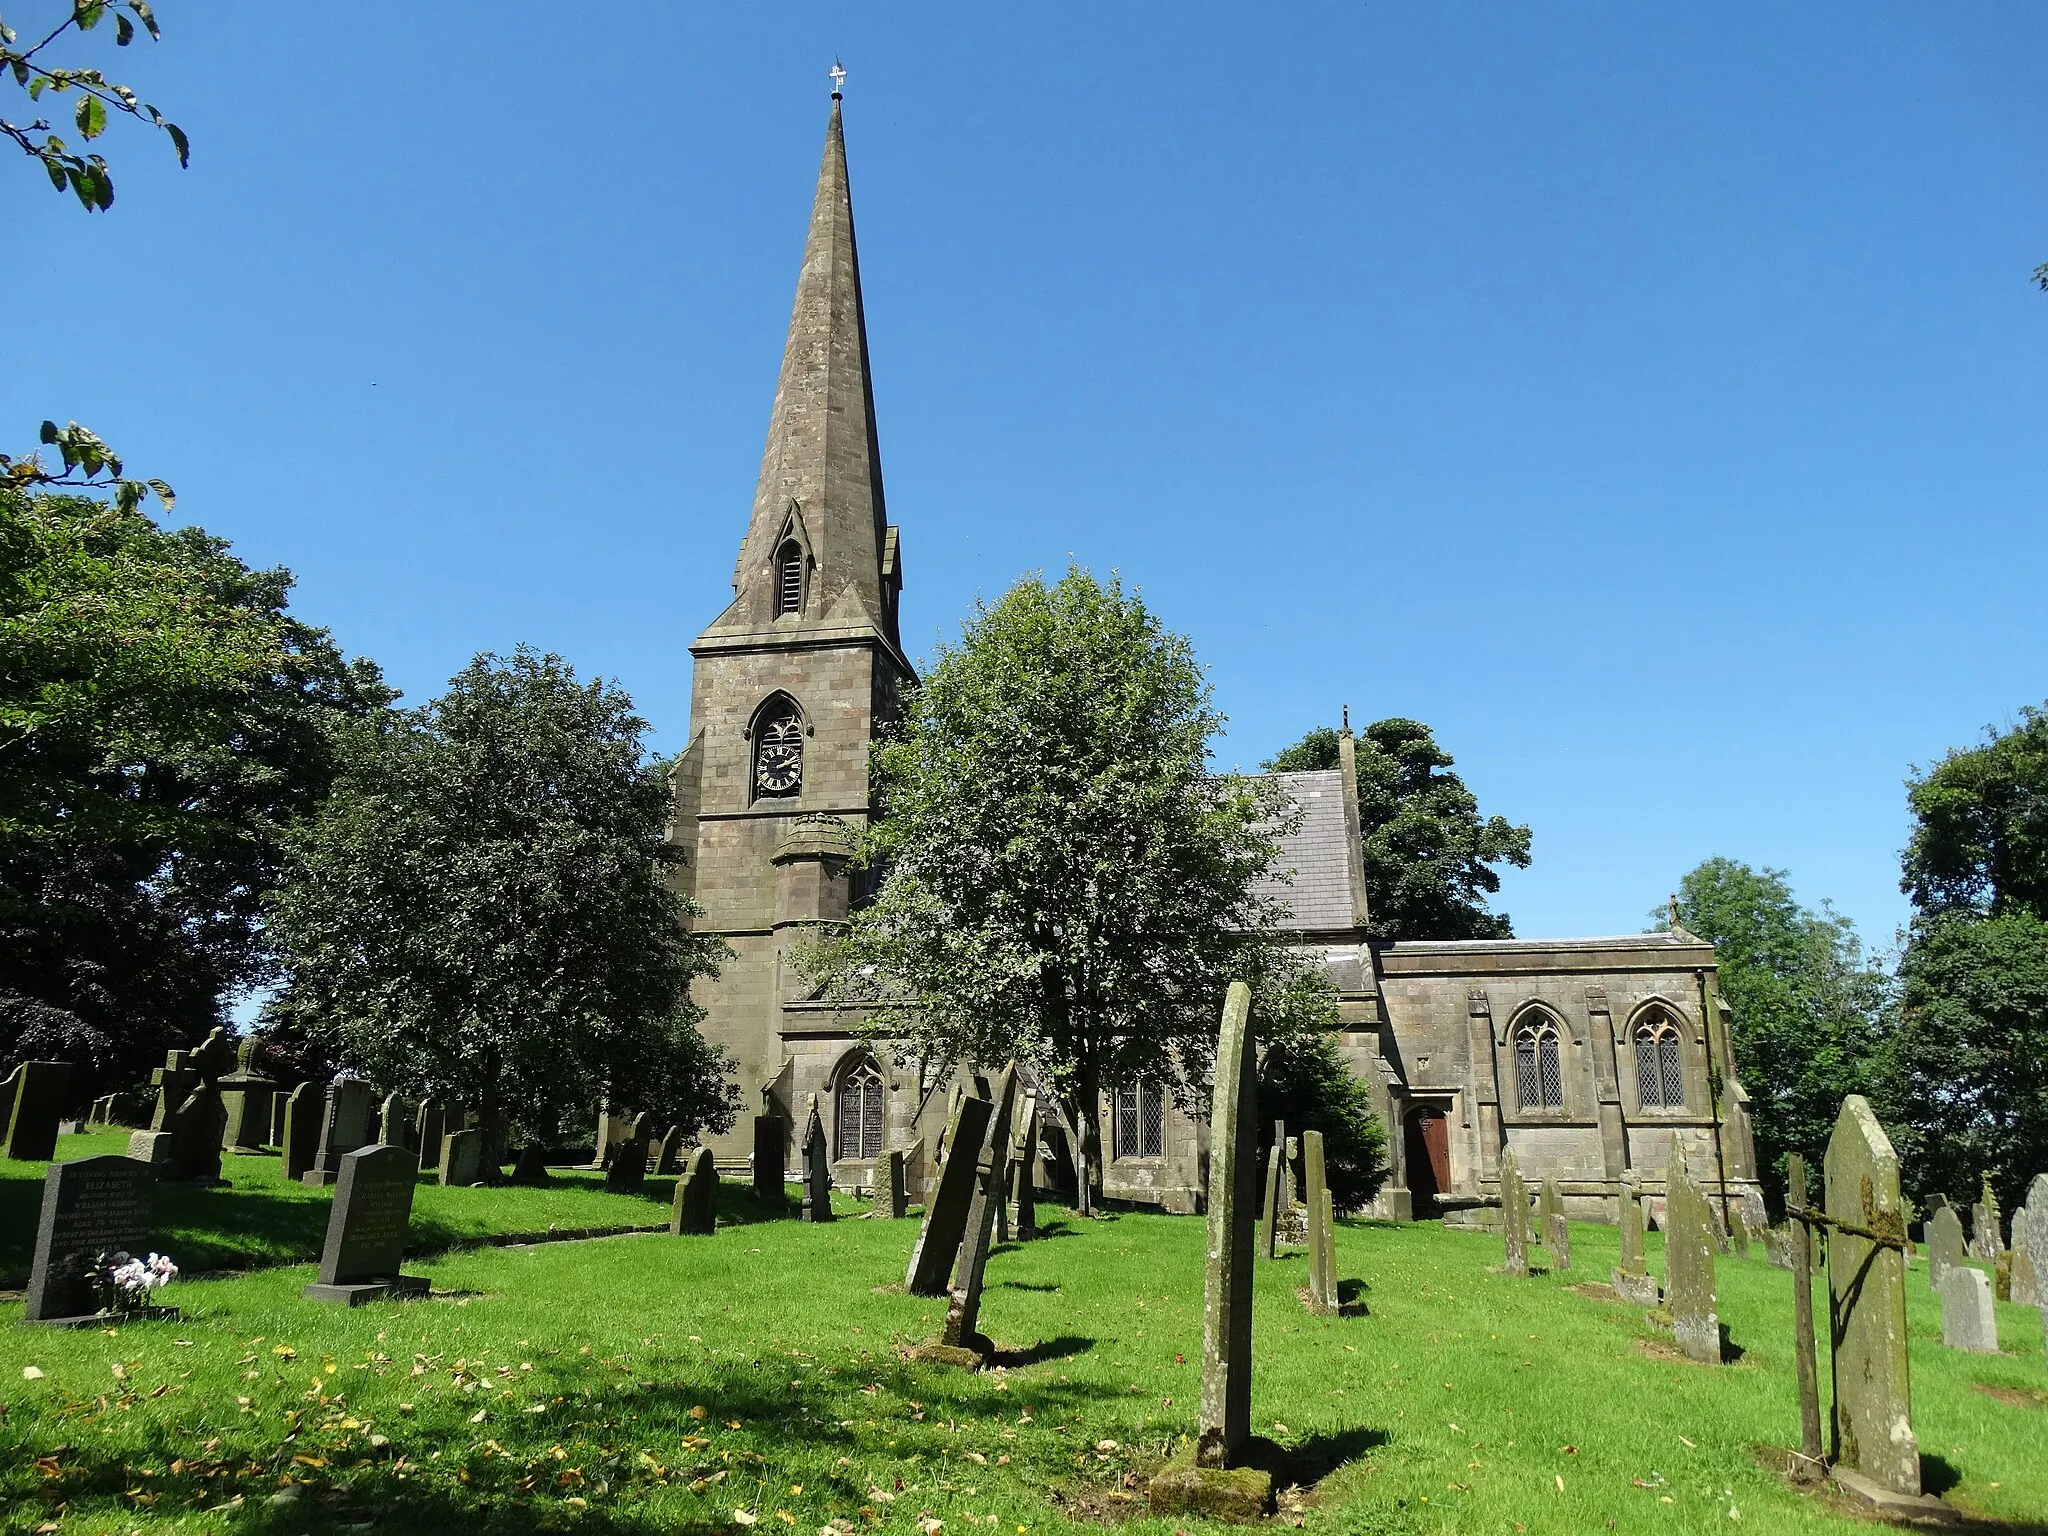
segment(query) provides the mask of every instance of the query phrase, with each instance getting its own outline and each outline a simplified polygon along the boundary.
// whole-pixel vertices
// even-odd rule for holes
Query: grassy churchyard
[[[645,1196],[611,1195],[565,1177],[548,1189],[418,1190],[408,1271],[432,1278],[434,1299],[345,1309],[301,1301],[312,1252],[330,1192],[277,1187],[272,1159],[230,1158],[231,1190],[164,1192],[164,1236],[176,1257],[237,1252],[274,1266],[173,1284],[183,1321],[74,1332],[0,1327],[0,1529],[7,1532],[592,1530],[1040,1532],[1113,1521],[1166,1533],[1194,1524],[1146,1516],[1144,1476],[1194,1424],[1199,1389],[1204,1223],[1128,1212],[1088,1223],[1048,1206],[1043,1237],[993,1254],[983,1319],[1007,1363],[979,1376],[904,1360],[898,1350],[934,1334],[944,1305],[900,1292],[916,1221],[766,1222],[731,1188],[716,1237],[633,1236],[505,1248],[447,1249],[483,1232],[663,1222],[672,1181],[650,1178]],[[1306,1496],[1284,1497],[1275,1524],[1341,1531],[1557,1532],[1829,1529],[1855,1518],[1825,1496],[1791,1491],[1769,1463],[1797,1439],[1788,1276],[1755,1259],[1719,1261],[1719,1309],[1739,1356],[1718,1369],[1678,1361],[1644,1311],[1597,1296],[1618,1247],[1613,1228],[1574,1225],[1572,1273],[1502,1276],[1497,1238],[1437,1226],[1340,1222],[1337,1272],[1365,1314],[1312,1318],[1295,1298],[1307,1266],[1299,1255],[1257,1266],[1253,1426],[1288,1448]],[[1918,1264],[1909,1282],[1915,1424],[1933,1485],[1975,1516],[2048,1531],[2048,1385],[2037,1312],[2001,1304],[2002,1357],[1962,1355],[1939,1345],[1939,1308]],[[16,1245],[42,1165],[5,1165],[7,1241]],[[66,1155],[109,1150],[77,1136]]]

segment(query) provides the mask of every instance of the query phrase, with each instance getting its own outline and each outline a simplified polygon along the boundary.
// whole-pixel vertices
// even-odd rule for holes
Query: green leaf
[[[169,512],[175,505],[175,496],[172,488],[165,480],[152,478],[146,482],[156,494],[165,510]]]
[[[88,94],[82,97],[77,104],[74,116],[80,131],[88,141],[95,138],[105,131],[107,119],[105,104],[96,96]]]
[[[55,156],[43,156],[45,169],[55,189],[62,193],[67,184],[62,163]]]
[[[18,85],[26,88],[29,80],[29,67],[24,59],[17,57],[11,58],[8,62],[15,76]]]
[[[105,10],[105,0],[77,0],[74,6],[73,20],[81,32],[93,30],[102,18]]]
[[[59,442],[60,432],[53,421],[46,419],[40,425],[39,440],[46,445],[54,445]]]
[[[44,76],[37,76],[28,84],[27,89],[31,100],[37,100],[48,87],[49,81]]]
[[[171,138],[179,157],[181,168],[189,168],[189,139],[182,129],[173,123],[165,122],[163,128]]]
[[[129,0],[129,7],[149,32],[153,39],[160,40],[160,30],[151,8],[146,0]]]
[[[117,15],[115,19],[117,30],[117,45],[125,47],[131,43],[134,35],[134,24],[126,15]]]

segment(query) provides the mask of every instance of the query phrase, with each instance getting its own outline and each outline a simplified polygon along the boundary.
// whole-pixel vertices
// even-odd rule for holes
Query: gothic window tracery
[[[872,1160],[883,1151],[885,1087],[879,1070],[872,1061],[865,1061],[843,1079],[837,1097],[837,1157],[841,1160]]]
[[[801,790],[804,735],[804,720],[796,702],[784,695],[772,700],[758,716],[754,727],[752,789],[754,798],[785,798],[797,795]]]
[[[1556,1023],[1546,1015],[1538,1015],[1517,1026],[1514,1037],[1517,1101],[1521,1108],[1557,1108],[1563,1106],[1560,1040]]]
[[[1117,1158],[1163,1157],[1164,1093],[1159,1083],[1148,1079],[1116,1090],[1113,1100],[1112,1155]]]
[[[801,611],[804,596],[805,556],[802,545],[793,537],[782,542],[776,554],[774,570],[774,615],[778,618]]]
[[[1634,1039],[1639,1103],[1646,1108],[1682,1108],[1685,1103],[1679,1033],[1674,1023],[1662,1013],[1653,1013],[1637,1026]]]

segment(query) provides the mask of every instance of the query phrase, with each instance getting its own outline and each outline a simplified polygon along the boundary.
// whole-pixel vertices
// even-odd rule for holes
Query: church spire
[[[713,627],[718,631],[869,626],[896,647],[895,591],[899,583],[894,536],[887,525],[837,79],[805,249],[750,522],[734,574],[736,601]]]

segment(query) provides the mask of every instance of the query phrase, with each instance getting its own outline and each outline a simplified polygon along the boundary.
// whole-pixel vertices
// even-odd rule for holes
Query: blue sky
[[[1250,766],[1312,725],[1406,714],[1432,723],[1487,807],[1534,826],[1534,867],[1508,877],[1502,903],[1524,935],[1631,931],[1694,862],[1717,853],[1781,867],[1884,940],[1906,911],[1896,888],[1905,774],[2043,697],[2048,298],[2026,281],[2048,252],[2048,11],[2037,5],[1116,7],[288,6],[162,0],[163,43],[84,49],[191,131],[191,170],[138,130],[108,134],[120,200],[89,218],[21,161],[0,182],[10,314],[0,409],[14,451],[44,416],[84,420],[181,493],[178,514],[299,575],[297,607],[422,700],[477,651],[533,642],[626,685],[671,751],[687,718],[690,640],[726,601],[773,389],[837,54],[848,67],[847,128],[891,514],[904,529],[906,639],[919,654],[1027,569],[1116,569],[1195,642],[1231,724],[1219,761]],[[17,0],[7,18],[26,34],[58,0]]]

